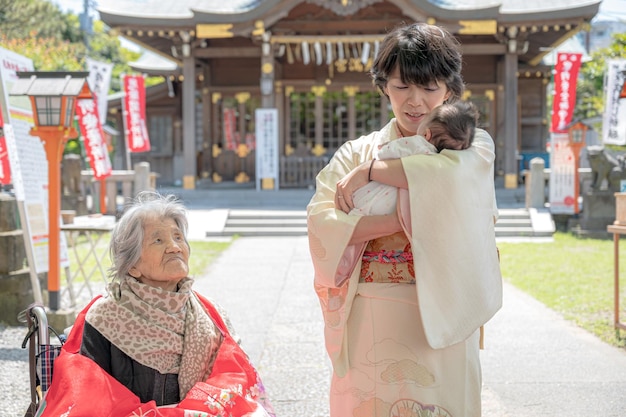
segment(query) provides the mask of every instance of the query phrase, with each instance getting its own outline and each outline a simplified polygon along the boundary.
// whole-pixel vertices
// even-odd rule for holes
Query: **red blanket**
[[[95,362],[79,353],[86,312],[95,299],[79,313],[71,332],[59,356],[55,361],[52,384],[37,413],[37,417],[67,417],[78,416],[101,417],[146,416],[157,417],[210,416],[257,417],[274,415],[260,378],[245,353],[231,337],[224,322],[215,308],[208,300],[197,294],[210,316],[224,335],[224,339],[220,347],[210,376],[206,381],[197,383],[180,403],[173,408],[157,407],[155,402],[141,403],[138,397],[101,368]]]

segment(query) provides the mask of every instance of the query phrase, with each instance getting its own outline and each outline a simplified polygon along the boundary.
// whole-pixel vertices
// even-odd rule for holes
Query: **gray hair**
[[[175,195],[162,195],[155,192],[145,191],[139,193],[125,210],[113,229],[109,247],[109,253],[112,264],[108,271],[109,279],[113,282],[127,275],[129,270],[141,259],[145,222],[155,218],[160,220],[167,219],[172,219],[182,232],[187,244],[187,233],[188,227],[187,212],[184,206]]]

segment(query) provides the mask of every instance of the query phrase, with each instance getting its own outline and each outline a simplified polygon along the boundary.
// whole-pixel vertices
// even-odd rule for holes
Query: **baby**
[[[421,124],[416,135],[409,137],[402,137],[387,143],[381,146],[375,158],[379,160],[394,159],[417,154],[432,154],[440,152],[445,149],[456,150],[468,149],[473,140],[478,119],[478,111],[474,105],[468,102],[459,101],[452,104],[444,104],[433,109],[426,117]],[[389,185],[372,181],[354,192],[353,200],[356,207],[349,214],[364,215],[380,215],[393,213],[396,209],[397,188]]]

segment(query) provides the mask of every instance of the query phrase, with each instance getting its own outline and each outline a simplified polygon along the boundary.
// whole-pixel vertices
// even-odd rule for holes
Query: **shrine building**
[[[315,176],[341,144],[383,126],[392,117],[388,100],[376,92],[368,72],[381,40],[389,30],[402,23],[425,22],[445,27],[461,41],[464,62],[463,75],[466,85],[465,97],[481,110],[481,126],[491,134],[496,144],[495,177],[507,188],[516,188],[520,180],[519,155],[525,152],[545,152],[549,134],[548,86],[553,68],[543,62],[544,57],[580,30],[586,30],[600,7],[601,0],[382,0],[189,0],[163,1],[109,0],[98,8],[102,21],[122,36],[168,61],[148,57],[133,64],[134,69],[148,75],[162,75],[167,82],[147,88],[147,122],[151,145],[151,152],[132,154],[132,163],[148,161],[162,184],[182,184],[185,188],[222,183],[255,184],[256,176],[255,110],[261,108],[277,109],[278,118],[279,188],[313,187]],[[120,100],[110,100],[108,121],[123,133]],[[271,180],[264,188],[276,186]]]

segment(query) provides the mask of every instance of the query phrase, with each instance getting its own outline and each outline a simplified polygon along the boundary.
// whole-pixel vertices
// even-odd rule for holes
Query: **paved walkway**
[[[279,417],[328,417],[327,395],[330,367],[323,348],[322,319],[312,285],[313,271],[309,256],[306,237],[279,237],[275,238],[239,238],[196,283],[197,290],[218,300],[230,313],[233,323],[243,338],[243,345],[262,374]],[[626,414],[626,352],[608,345],[570,323],[532,298],[509,285],[505,285],[504,307],[486,327],[486,348],[482,353],[484,384],[484,417],[587,417],[592,415],[622,417]]]
[[[324,350],[321,313],[312,287],[313,271],[306,237],[247,237],[234,240],[230,248],[196,279],[196,290],[216,300],[230,313],[231,320],[242,338],[244,347],[261,373],[279,417],[327,417],[330,366]],[[486,348],[482,353],[484,384],[483,408],[485,417],[587,417],[591,415],[621,417],[626,416],[626,352],[608,345],[568,322],[532,298],[506,284],[504,307],[486,327]],[[8,328],[0,331],[0,417],[23,416],[14,410],[24,410],[28,402],[26,354],[19,347],[24,329]],[[218,211],[227,207],[226,199],[236,197],[228,192],[185,192],[179,193],[190,209],[190,239],[202,239]],[[254,205],[272,208],[292,207],[302,210],[313,192],[306,190],[287,194],[245,193],[233,205]],[[511,201],[519,200],[519,193],[510,192]]]

